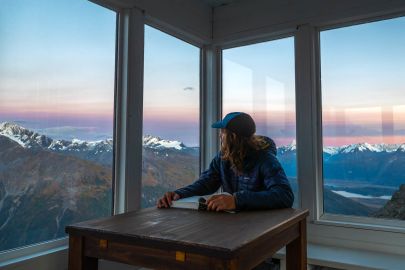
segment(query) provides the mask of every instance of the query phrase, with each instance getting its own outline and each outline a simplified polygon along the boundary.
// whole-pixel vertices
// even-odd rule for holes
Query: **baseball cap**
[[[249,137],[254,134],[256,130],[256,126],[254,121],[250,115],[246,113],[242,112],[231,112],[226,115],[221,121],[216,122],[212,124],[212,128],[223,128],[231,131],[242,137]]]

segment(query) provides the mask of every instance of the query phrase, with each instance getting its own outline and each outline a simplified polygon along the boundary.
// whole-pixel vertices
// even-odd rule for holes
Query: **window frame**
[[[198,77],[199,85],[199,99],[198,103],[199,109],[198,108],[199,118],[199,129],[198,136],[199,148],[198,173],[200,174],[205,168],[204,163],[205,157],[207,152],[205,148],[208,148],[202,146],[203,138],[202,139],[204,133],[203,129],[205,126],[202,122],[207,117],[203,117],[203,113],[207,111],[201,108],[208,103],[204,101],[204,94],[202,93],[205,85],[206,85],[204,78],[203,71],[204,66],[203,61],[205,47],[202,43],[198,42],[198,39],[195,39],[187,35],[182,32],[178,31],[174,28],[161,23],[152,17],[145,15],[144,26],[148,26],[163,33],[179,40],[193,46],[199,50],[199,65],[198,63],[199,70]],[[142,101],[142,112],[144,103]],[[142,127],[143,125],[143,118],[142,120]],[[138,198],[141,200],[141,197]],[[141,181],[142,183],[142,176]]]
[[[243,47],[246,46],[275,41],[287,38],[293,38],[294,46],[294,72],[295,76],[294,83],[295,89],[294,94],[295,108],[296,136],[297,158],[296,162],[297,172],[298,198],[298,207],[302,207],[302,197],[301,188],[303,185],[302,180],[303,178],[299,176],[299,170],[298,151],[299,147],[298,134],[298,115],[297,104],[298,86],[296,78],[297,71],[296,52],[296,47],[297,29],[289,29],[284,31],[275,33],[270,33],[256,37],[250,38],[239,39],[232,42],[228,41],[218,46],[220,52],[219,56],[221,59],[220,68],[218,71],[217,75],[219,79],[218,82],[220,90],[219,93],[219,98],[220,106],[219,110],[220,120],[223,116],[222,112],[223,102],[223,68],[222,64],[223,60],[223,51],[225,50]]]
[[[218,120],[216,111],[218,109],[217,100],[217,87],[212,82],[216,75],[215,71],[218,66],[218,51],[216,47],[211,45],[210,41],[202,39],[161,21],[159,19],[149,15],[144,12],[144,25],[152,27],[164,33],[189,44],[199,49],[200,50],[199,57],[199,174],[208,167],[211,160],[219,149],[217,139],[211,130],[211,123]],[[142,111],[143,109],[143,102],[142,104]],[[143,120],[140,124],[143,124]]]
[[[355,223],[352,216],[339,216],[340,220],[333,220],[333,216],[323,216],[323,160],[322,115],[322,104],[320,78],[320,62],[319,37],[320,29],[331,29],[331,26],[340,27],[398,17],[405,14],[380,12],[383,13],[373,16],[369,15],[337,21],[302,24],[297,27],[296,40],[296,76],[297,94],[296,99],[301,101],[297,105],[297,118],[299,114],[301,119],[297,119],[297,142],[298,176],[305,180],[300,187],[302,207],[310,210],[310,214],[307,227],[308,235],[308,242],[318,244],[347,248],[352,248],[403,255],[405,248],[405,232],[401,229],[373,224]]]
[[[118,26],[121,37],[118,37],[117,62],[117,74],[118,94],[117,107],[122,108],[117,113],[117,141],[117,147],[121,150],[116,159],[117,165],[115,187],[116,185],[114,214],[123,213],[132,210],[140,209],[141,205],[142,180],[142,173],[141,169],[142,159],[143,111],[143,84],[144,61],[143,57],[144,53],[144,30],[147,25],[200,49],[200,68],[199,77],[200,83],[199,87],[200,95],[199,101],[200,113],[200,129],[199,134],[200,138],[199,169],[201,173],[203,167],[202,162],[204,158],[204,154],[201,143],[202,137],[201,121],[204,117],[201,113],[203,103],[201,99],[203,88],[203,76],[201,67],[202,65],[202,52],[205,43],[199,39],[161,21],[147,14],[142,10],[135,7],[125,7],[121,8],[116,8],[118,15],[122,17],[122,23]],[[136,74],[138,81],[122,75],[125,74]],[[128,143],[133,147],[135,147],[131,154],[126,151]],[[132,98],[127,97],[128,91],[134,92]],[[128,88],[128,82],[133,84],[131,91]],[[136,108],[133,113],[129,112],[129,108]],[[135,168],[128,171],[128,164]],[[129,192],[129,190],[137,190],[137,192]],[[135,56],[129,52],[136,52]],[[130,51],[127,47],[131,47]],[[126,125],[131,124],[131,127]],[[139,164],[135,166],[133,164]]]
[[[315,224],[326,225],[332,225],[342,227],[380,231],[397,233],[401,233],[405,234],[405,221],[366,217],[333,214],[324,212],[323,187],[324,189],[323,172],[323,145],[322,98],[321,73],[321,62],[320,39],[320,35],[322,31],[337,29],[359,25],[393,19],[405,16],[404,12],[397,12],[392,14],[375,16],[351,20],[348,20],[336,23],[319,24],[313,28],[315,33],[313,41],[315,45],[315,60],[314,64],[317,71],[315,74],[317,98],[318,100],[314,103],[318,104],[316,109],[317,113],[317,118],[320,124],[318,129],[316,131],[319,138],[316,151],[319,158],[316,161],[318,168],[316,183],[316,189],[317,193],[314,197],[318,198],[316,208],[317,217],[314,221]]]
[[[68,236],[58,238],[31,244],[6,250],[0,251],[0,267],[5,266],[38,256],[45,254],[52,251],[61,251],[68,248]],[[117,113],[117,108],[119,105],[117,102],[118,91],[117,82],[117,59],[118,41],[119,19],[119,12],[115,9],[99,4],[100,8],[104,8],[116,13],[115,15],[116,19],[115,47],[114,54],[115,52],[114,85],[114,95],[113,100],[114,104],[113,109],[113,152],[112,156],[113,160],[112,165],[112,182],[111,197],[112,195],[111,215],[114,215],[114,209],[116,193],[115,192],[116,181],[117,149]]]
[[[68,237],[64,237],[60,238],[54,239],[47,241],[33,244],[12,249],[7,250],[0,252],[1,258],[0,263],[0,267],[6,266],[10,264],[16,263],[22,261],[27,258],[35,257],[37,253],[38,255],[55,250],[64,250],[68,248]]]
[[[139,128],[134,128],[134,122],[142,127],[142,115],[139,110],[143,108],[143,95],[138,92],[143,89],[143,61],[141,66],[135,66],[133,62],[141,56],[143,60],[144,48],[144,31],[140,37],[139,27],[143,28],[148,25],[196,47],[200,50],[199,57],[199,119],[200,123],[199,138],[200,143],[199,164],[200,173],[206,166],[204,161],[211,158],[212,148],[216,148],[215,143],[207,144],[202,144],[207,125],[207,118],[217,118],[214,116],[206,117],[205,114],[211,114],[205,107],[211,107],[216,100],[216,95],[212,94],[216,89],[210,86],[212,76],[206,76],[209,63],[215,55],[208,53],[212,48],[208,47],[209,42],[193,36],[167,24],[162,23],[157,19],[147,15],[141,10],[135,7],[106,5],[95,2],[102,7],[116,12],[115,78],[114,89],[114,117],[113,134],[114,140],[112,197],[112,215],[140,208],[141,199],[140,192],[134,196],[132,192],[130,197],[128,190],[141,186],[141,178],[136,176],[141,175],[141,170],[135,170],[127,171],[128,164],[142,157],[142,142],[139,135]],[[56,249],[66,250],[68,242],[68,236],[40,243],[0,252],[2,258],[0,265],[7,265],[25,260],[26,257]],[[137,145],[141,150],[131,154],[123,150],[128,145]],[[128,87],[136,88],[135,98],[127,96]],[[135,81],[125,74],[134,74],[142,76],[142,80]],[[129,112],[128,107],[138,108],[136,117]],[[129,48],[136,51],[135,55],[129,55]],[[133,125],[128,126],[130,117]]]

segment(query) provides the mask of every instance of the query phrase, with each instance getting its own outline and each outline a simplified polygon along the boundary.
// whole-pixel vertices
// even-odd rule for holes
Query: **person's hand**
[[[236,207],[235,199],[233,195],[230,195],[222,194],[220,195],[214,195],[209,198],[206,202],[207,206],[207,210],[212,211],[230,210],[234,210]]]
[[[172,203],[172,201],[180,199],[180,195],[174,192],[166,192],[163,196],[162,198],[158,199],[157,203],[157,207],[160,208],[169,208]]]

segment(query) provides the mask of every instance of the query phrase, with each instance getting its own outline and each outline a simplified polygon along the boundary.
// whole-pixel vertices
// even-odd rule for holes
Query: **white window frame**
[[[0,251],[0,267],[6,266],[39,256],[46,254],[49,252],[59,252],[68,249],[68,236],[40,242],[7,250]],[[117,119],[116,110],[118,106],[117,99],[117,79],[115,79],[114,92],[114,125],[114,132],[113,139],[114,143],[113,150],[112,181],[112,189],[113,203],[111,211],[112,215],[114,211],[115,188],[116,184],[117,156],[117,142],[118,136],[116,135],[117,127]],[[114,12],[116,12],[116,41],[118,36],[119,22],[119,10],[109,7],[111,6],[100,5],[100,7],[109,9]],[[117,40],[116,43],[116,72],[117,74]]]
[[[214,113],[217,99],[216,94],[216,87],[212,85],[213,73],[207,70],[214,70],[217,49],[206,45],[210,43],[165,23],[157,19],[147,15],[127,1],[122,1],[118,3],[100,2],[95,0],[96,3],[117,13],[116,48],[116,67],[114,117],[114,163],[113,168],[114,172],[113,183],[113,215],[139,209],[141,208],[142,176],[142,140],[143,108],[144,28],[146,24],[190,44],[200,49],[200,71],[199,78],[200,84],[199,88],[200,94],[199,102],[200,120],[200,150],[199,165],[200,171],[209,164],[209,160],[214,156],[217,150],[216,133],[209,144],[206,139],[208,134],[213,134],[210,124],[217,120],[217,115]],[[5,251],[0,253],[2,257],[0,265],[7,265],[24,260],[35,254],[40,254],[53,250],[66,250],[68,242],[68,237],[62,238]]]
[[[303,118],[310,119],[310,123],[306,127],[302,127],[301,136],[309,140],[306,144],[302,144],[298,150],[305,158],[306,167],[300,163],[301,173],[306,174],[310,180],[301,190],[304,202],[303,207],[310,209],[310,220],[308,226],[308,238],[310,242],[345,247],[352,247],[367,250],[397,254],[405,254],[405,222],[398,220],[387,220],[375,218],[329,214],[323,212],[323,167],[322,106],[320,72],[320,49],[319,39],[320,31],[400,17],[405,13],[393,13],[359,18],[330,23],[331,22],[304,25],[299,27],[297,35],[297,41],[307,45],[297,47],[297,51],[301,51],[302,59],[298,61],[301,73],[306,73],[302,86],[309,97],[302,96],[303,100],[307,99],[306,109],[301,111]]]
[[[310,210],[310,216],[308,222],[308,242],[339,247],[354,248],[396,254],[405,254],[405,230],[400,227],[403,221],[386,221],[370,218],[325,214],[323,212],[323,198],[322,153],[323,149],[322,126],[322,107],[320,77],[319,46],[319,32],[327,27],[341,27],[403,16],[404,13],[382,11],[378,14],[368,14],[347,19],[328,21],[324,18],[320,22],[314,21],[298,25],[294,28],[277,29],[273,34],[263,31],[254,32],[254,37],[246,37],[242,34],[233,41],[226,40],[213,44],[222,50],[237,47],[273,40],[294,35],[295,40],[296,90],[296,122],[297,152],[297,177],[299,189],[301,207]],[[221,70],[217,70],[217,76],[221,77]]]
[[[144,31],[145,25],[150,26],[182,41],[190,44],[200,49],[200,102],[200,150],[199,167],[201,171],[204,166],[202,162],[207,154],[201,143],[203,137],[202,120],[206,118],[202,114],[204,105],[212,103],[201,98],[207,84],[205,75],[201,68],[203,64],[203,51],[209,42],[186,32],[149,15],[144,11],[135,7],[132,2],[124,0],[114,3],[107,0],[91,0],[99,4],[116,10],[119,16],[118,26],[117,72],[117,107],[116,142],[117,152],[116,157],[114,210],[114,214],[140,209],[141,205],[142,179],[143,105],[144,45]]]
[[[224,50],[236,48],[268,42],[280,40],[286,38],[293,38],[294,42],[294,63],[296,60],[296,48],[295,50],[296,36],[297,32],[296,29],[288,29],[281,32],[273,33],[269,33],[252,38],[239,39],[235,41],[227,41],[218,45],[217,45],[220,52],[217,56],[221,58],[220,68],[217,73],[218,81],[218,86],[220,89],[219,93],[218,102],[220,102],[221,107],[219,108],[220,118],[222,118],[222,94],[223,90],[222,89],[223,85],[222,80],[222,69],[223,71],[222,62],[222,53]],[[303,186],[301,179],[306,179],[300,177],[298,173],[299,169],[298,154],[298,150],[297,153],[297,161],[296,159],[298,194],[300,195],[294,200],[298,200],[298,206],[301,207],[302,203],[301,186]],[[298,117],[299,115],[297,109],[297,95],[298,93],[297,82],[295,78],[295,96],[294,100],[296,107],[295,117],[296,123],[296,135],[297,149],[299,148],[300,143],[298,139]],[[294,71],[296,74],[297,70],[297,66],[295,63]]]
[[[198,173],[201,173],[206,167],[204,162],[207,155],[206,152],[207,147],[202,147],[204,140],[205,136],[203,136],[206,126],[202,123],[206,117],[202,115],[210,112],[205,108],[208,106],[212,107],[213,102],[206,100],[207,96],[206,91],[202,90],[209,86],[206,81],[207,79],[203,70],[206,64],[205,60],[206,56],[207,48],[201,40],[185,33],[173,27],[166,24],[162,23],[158,20],[154,18],[149,16],[145,16],[144,26],[149,26],[161,32],[179,40],[195,47],[199,49],[199,102],[199,134],[198,132],[199,140],[199,168]],[[142,111],[143,109],[143,102],[142,104]],[[143,118],[142,123],[143,125]]]
[[[0,252],[0,258],[1,256],[0,264],[0,268],[14,263],[20,262],[20,261],[34,257],[37,254],[43,254],[47,252],[64,250],[68,248],[68,237],[64,237],[60,238],[25,246]]]
[[[317,182],[318,198],[321,198],[318,201],[318,215],[317,220],[318,224],[322,224],[322,222],[329,224],[334,223],[338,226],[345,226],[359,228],[363,227],[374,230],[380,230],[384,231],[405,233],[405,221],[397,220],[389,220],[377,218],[354,216],[325,213],[323,207],[323,163],[322,154],[323,148],[322,125],[322,121],[320,121],[319,129],[316,130],[320,140],[317,148],[319,160],[317,160],[319,170],[318,175]],[[347,21],[343,23],[322,25],[323,26],[318,26],[314,29],[315,35],[313,36],[316,50],[315,60],[314,64],[317,71],[315,75],[317,93],[316,98],[320,99],[315,103],[318,104],[317,113],[317,119],[321,120],[322,116],[322,97],[321,99],[322,92],[320,72],[321,71],[320,54],[320,33],[325,30],[338,29],[351,26],[376,22],[385,20],[398,18],[403,16],[396,14],[395,15],[391,15],[372,17],[365,19],[351,21]]]

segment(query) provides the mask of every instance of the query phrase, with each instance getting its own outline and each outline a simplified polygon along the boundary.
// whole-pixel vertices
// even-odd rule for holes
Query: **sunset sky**
[[[355,142],[384,143],[405,143],[405,33],[405,17],[321,32],[321,53],[323,102],[324,144],[329,145],[336,145],[349,144]]]
[[[151,27],[145,26],[145,33],[144,79],[144,120],[143,122],[144,134],[156,135],[166,139],[183,141],[186,145],[193,146],[198,146],[199,142],[199,102],[200,92],[199,85],[200,49]]]
[[[85,0],[41,0],[33,2],[28,0],[9,1],[0,10],[0,121],[13,121],[55,137],[79,137],[83,139],[98,139],[112,136],[114,87],[115,35],[115,13]],[[405,33],[405,17],[390,20],[321,32],[321,57],[324,145],[340,145],[366,141],[370,143],[405,143]],[[285,39],[225,50],[223,56],[224,114],[231,111],[244,111],[252,114],[257,123],[259,133],[273,137],[279,145],[291,143],[295,138],[295,111],[294,38]],[[150,27],[145,27],[144,134],[156,135],[165,139],[180,140],[191,146],[199,145],[199,48],[193,46]]]
[[[223,55],[223,114],[235,111],[243,111],[251,114],[257,125],[257,134],[265,135],[274,139],[277,145],[281,145],[290,144],[295,138],[295,94],[294,39],[291,37],[284,39],[224,50]]]
[[[84,139],[101,139],[112,135],[112,119],[114,94],[115,38],[115,13],[85,0],[41,0],[37,1],[23,0],[13,0],[2,4],[0,11],[0,121],[15,121],[26,127],[35,129],[55,137],[80,137]]]

